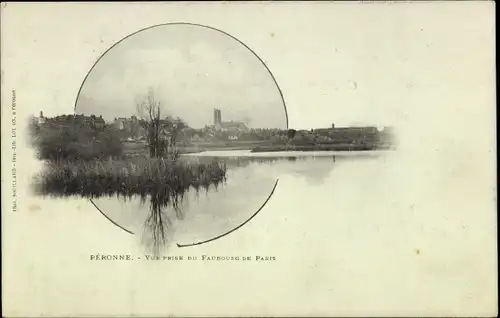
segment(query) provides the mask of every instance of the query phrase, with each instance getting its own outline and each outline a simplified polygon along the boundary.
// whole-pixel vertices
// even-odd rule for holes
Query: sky
[[[162,118],[167,115],[182,118],[193,128],[200,128],[213,123],[213,108],[220,108],[223,121],[235,120],[245,122],[249,127],[262,128],[286,128],[285,107],[278,88],[267,68],[249,49],[233,38],[221,32],[200,26],[181,24],[159,26],[142,31],[125,39],[105,53],[90,72],[83,84],[76,108],[77,113],[101,115],[107,121],[111,121],[116,117],[129,117],[137,114],[137,102],[146,95],[149,89],[153,89],[156,97],[161,103]]]
[[[17,44],[11,49],[4,47],[2,58],[4,71],[16,73],[28,65],[45,76],[34,76],[31,69],[19,74],[18,95],[20,105],[30,105],[30,114],[38,115],[41,110],[47,116],[74,113],[76,99],[82,82],[100,55],[127,35],[154,24],[179,21],[198,23],[218,28],[240,39],[261,57],[274,75],[284,95],[290,128],[305,129],[329,127],[333,121],[337,127],[359,125],[392,126],[411,135],[415,129],[436,125],[442,133],[442,114],[454,108],[453,115],[464,114],[468,126],[480,99],[495,98],[489,85],[495,82],[494,68],[490,66],[494,50],[489,47],[494,31],[491,4],[471,2],[398,4],[314,3],[237,4],[230,6],[221,1],[220,7],[214,4],[174,5],[169,8],[152,5],[138,17],[139,6],[130,4],[118,18],[114,13],[115,5],[107,4],[97,10],[77,5],[78,10],[93,17],[93,24],[88,26],[88,18],[78,15],[68,19],[62,9],[57,24],[52,23],[56,18],[29,13],[29,22],[9,20],[22,35],[5,35],[2,39]],[[139,34],[124,41],[110,50],[92,71],[83,88],[84,97],[80,97],[76,111],[102,113],[107,119],[134,112],[136,93],[127,90],[139,82],[120,75],[137,72],[148,61],[143,58],[126,60],[129,54],[139,56],[144,49],[164,45],[178,53],[195,32],[199,34],[196,47],[201,47],[218,41],[225,44],[214,46],[226,54],[240,47],[223,36],[218,37],[208,32],[163,31],[161,36]],[[167,109],[191,110],[195,108],[170,102],[173,97],[180,99],[179,81],[163,81],[163,93],[169,102]],[[189,117],[198,117],[202,123],[212,122],[213,99],[204,98],[204,111],[188,112]],[[233,119],[231,113],[240,103],[225,108],[220,101],[223,120]],[[170,68],[165,74],[173,76],[174,68],[168,61],[149,69]],[[252,116],[263,114],[256,107],[265,104],[262,100],[252,106]],[[196,100],[196,93],[182,95],[184,101]],[[238,67],[245,70],[249,60],[241,58]],[[261,123],[278,117],[264,113]],[[232,92],[226,90],[218,99],[228,99]],[[150,72],[141,72],[141,78],[152,76]],[[170,91],[179,90],[174,97]]]

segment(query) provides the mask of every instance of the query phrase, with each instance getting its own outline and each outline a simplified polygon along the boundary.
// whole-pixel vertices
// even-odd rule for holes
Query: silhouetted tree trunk
[[[136,106],[138,115],[140,119],[140,123],[143,128],[146,132],[147,136],[147,140],[149,151],[150,157],[158,157],[162,155],[160,137],[161,113],[160,109],[161,103],[155,96],[154,90],[150,88],[146,97],[144,97],[138,102]]]
[[[155,98],[154,90],[149,89],[147,96],[137,103],[137,113],[140,118],[140,122],[147,135],[147,139],[149,151],[151,157],[172,157],[172,159],[176,159],[178,155],[178,151],[177,146],[183,129],[188,126],[180,118],[174,119],[169,117],[165,119],[161,119],[161,102]],[[168,131],[168,136],[163,137],[162,131],[164,130]]]

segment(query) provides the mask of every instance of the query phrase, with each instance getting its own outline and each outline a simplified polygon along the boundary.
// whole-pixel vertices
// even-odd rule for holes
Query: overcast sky
[[[213,124],[213,108],[221,108],[223,121],[234,120],[245,121],[250,127],[277,128],[286,128],[285,109],[277,86],[266,68],[253,53],[236,40],[220,32],[202,27],[190,25],[165,25],[143,31],[129,37],[108,51],[90,72],[84,83],[77,104],[76,113],[102,115],[106,121],[119,117],[129,117],[137,113],[136,100],[148,92],[148,88],[152,87],[162,106],[162,114],[181,117],[192,127],[202,127],[208,124]]]
[[[489,42],[494,35],[489,2],[471,2],[399,4],[314,3],[257,3],[229,6],[222,1],[220,6],[210,4],[157,6],[126,4],[117,18],[114,4],[105,4],[98,10],[75,4],[80,13],[68,18],[65,14],[71,5],[49,19],[33,11],[25,21],[9,20],[17,34],[2,36],[2,43],[14,43],[11,49],[3,44],[2,58],[5,72],[19,74],[19,85],[26,94],[22,98],[18,87],[18,103],[37,116],[41,110],[47,116],[73,113],[76,96],[84,78],[98,57],[123,37],[142,28],[167,21],[189,21],[216,27],[237,37],[259,54],[274,74],[285,97],[290,128],[307,129],[319,127],[361,125],[390,125],[409,131],[414,122],[429,128],[430,120],[435,120],[437,126],[443,125],[438,113],[458,108],[453,114],[475,111],[482,96],[491,96],[490,84],[495,82],[494,69],[490,66],[493,52]],[[201,90],[192,94],[185,81],[186,89],[178,89],[182,82],[171,80],[173,76],[179,77],[179,63],[172,62],[175,56],[184,58],[181,48],[194,33],[199,34],[195,47],[211,46],[228,55],[239,50],[238,44],[205,30],[194,32],[162,31],[153,29],[124,41],[108,53],[90,75],[82,90],[90,101],[80,100],[77,111],[102,113],[107,119],[134,112],[135,93],[130,88],[147,87],[146,79],[156,73],[144,70],[147,60],[129,55],[142,56],[146,48],[165,47],[173,56],[149,69],[169,68],[163,75],[164,95],[170,100],[182,96],[184,101],[201,100]],[[168,109],[199,109],[186,115],[198,116],[203,123],[212,121],[212,105],[196,108],[170,103]],[[262,114],[257,107],[266,104],[261,100],[250,113],[264,121],[276,119],[277,115]],[[237,69],[248,69],[249,60],[241,58]],[[220,103],[223,119],[231,119],[230,112]],[[225,90],[217,99],[235,97],[230,90]],[[236,73],[221,72],[219,67],[216,73],[225,74],[225,80]],[[232,104],[232,110],[246,100],[239,97],[239,102]],[[35,77],[32,68],[46,75]],[[207,88],[214,81],[206,81],[202,87]],[[87,16],[93,16],[93,23],[89,25]],[[252,78],[256,76],[256,68],[252,66]],[[136,81],[138,70],[143,81]],[[204,105],[215,102],[205,98]],[[268,106],[267,111],[280,109]],[[222,41],[223,45],[209,45]],[[205,69],[214,69],[205,63]],[[212,92],[206,88],[204,95]],[[173,32],[184,36],[172,36]],[[210,57],[207,52],[201,58]],[[190,65],[183,61],[183,67]]]

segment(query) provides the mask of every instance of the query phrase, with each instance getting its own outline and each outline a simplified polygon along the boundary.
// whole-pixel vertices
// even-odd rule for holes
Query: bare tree
[[[161,125],[161,102],[155,97],[155,93],[153,89],[149,88],[147,95],[140,98],[136,105],[139,121],[146,133],[149,152],[151,157],[158,157],[162,156],[165,150],[165,141],[160,139]]]
[[[169,132],[169,152],[175,160],[179,155],[178,151],[177,146],[182,136],[182,132],[188,125],[182,121],[178,116],[177,119],[167,118],[165,125],[166,128]]]
[[[169,116],[161,120],[161,103],[155,96],[154,90],[150,88],[147,95],[141,98],[137,103],[137,113],[141,124],[147,135],[147,139],[150,155],[152,157],[170,157],[175,160],[178,156],[178,152],[177,145],[181,138],[183,129],[188,125],[179,118],[175,119]]]

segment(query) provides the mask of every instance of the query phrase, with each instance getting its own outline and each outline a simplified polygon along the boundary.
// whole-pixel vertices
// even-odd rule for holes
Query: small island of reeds
[[[185,123],[169,119],[161,119],[160,114],[159,102],[151,98],[146,98],[146,102],[138,108],[150,116],[137,121],[145,136],[144,151],[136,156],[126,152],[120,130],[115,125],[105,123],[102,117],[79,115],[63,115],[51,118],[40,117],[44,122],[32,121],[30,126],[33,145],[37,149],[38,158],[46,163],[42,172],[34,178],[33,186],[36,193],[42,195],[94,197],[117,195],[128,197],[138,195],[142,198],[149,197],[161,197],[166,206],[169,198],[181,196],[192,187],[198,191],[201,187],[207,189],[211,185],[217,186],[226,179],[226,168],[224,164],[216,161],[205,163],[183,160],[179,156],[183,152],[180,143]]]
[[[128,197],[135,195],[143,197],[155,193],[163,193],[165,197],[172,197],[181,195],[191,188],[198,190],[202,188],[207,189],[211,184],[216,186],[226,179],[226,169],[225,165],[215,161],[210,163],[196,163],[179,160],[170,161],[163,158],[131,157],[103,160],[97,159],[85,161],[81,160],[59,160],[47,162],[45,169],[37,176],[34,186],[37,194],[62,196],[76,195],[84,197],[98,197],[106,195],[110,196],[116,194]]]

